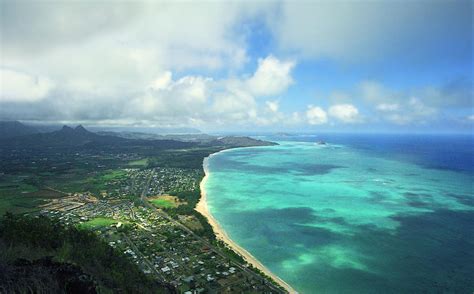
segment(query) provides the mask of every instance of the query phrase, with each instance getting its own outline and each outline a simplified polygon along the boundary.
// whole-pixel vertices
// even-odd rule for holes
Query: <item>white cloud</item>
[[[213,101],[212,110],[210,114],[211,116],[214,113],[221,116],[222,118],[235,119],[241,120],[253,115],[256,110],[257,104],[254,97],[247,91],[239,87],[240,83],[235,84],[227,82],[222,82],[224,83],[223,87],[225,87],[221,91],[215,94]]]
[[[314,125],[318,125],[327,123],[327,115],[325,111],[321,108],[316,106],[310,105],[309,105],[306,112],[306,117],[309,124]]]
[[[415,114],[420,117],[428,117],[432,116],[437,113],[437,109],[436,108],[425,105],[419,98],[415,97],[411,97],[408,104],[411,109],[411,111]]]
[[[359,112],[357,108],[353,105],[351,104],[338,104],[330,107],[328,111],[329,115],[345,123],[352,123],[359,122],[360,120]]]
[[[271,112],[275,113],[278,112],[279,108],[279,101],[275,100],[276,101],[266,101],[265,103],[268,111]]]
[[[360,92],[361,97],[365,100],[370,103],[386,103],[393,102],[393,100],[397,98],[394,92],[389,90],[385,86],[378,82],[371,80],[366,80],[359,83],[358,88]]]
[[[259,60],[255,72],[242,74],[243,67],[249,59],[246,49],[246,32],[237,29],[243,17],[252,18],[263,11],[262,7],[273,6],[265,4],[207,2],[194,5],[180,2],[140,1],[118,3],[112,7],[102,3],[25,3],[1,2],[2,15],[0,28],[2,36],[2,55],[0,67],[13,68],[26,72],[40,73],[50,79],[38,78],[36,87],[26,86],[32,93],[17,92],[15,102],[10,94],[8,102],[3,96],[11,91],[2,90],[2,104],[0,108],[0,116],[18,119],[82,120],[107,121],[140,121],[185,124],[189,122],[212,125],[217,124],[252,124],[262,117],[264,102],[256,102],[260,96],[271,97],[284,92],[292,83],[291,71],[296,63],[270,55]],[[26,108],[14,103],[27,96],[43,100]],[[274,121],[281,116],[277,108],[267,121]],[[216,80],[210,79],[215,73],[223,78]],[[270,108],[275,110],[277,103],[273,102]],[[50,84],[56,85],[53,92]]]
[[[0,61],[0,67],[13,68],[19,71],[38,73],[51,79],[58,87],[60,91],[72,95],[87,97],[110,97],[135,95],[147,87],[164,87],[171,77],[165,71],[181,73],[186,70],[212,71],[217,70],[234,71],[239,69],[248,61],[243,34],[232,31],[243,14],[252,16],[254,8],[243,4],[221,3],[203,3],[196,5],[156,1],[120,2],[111,6],[102,2],[92,3],[68,2],[54,3],[50,2],[20,3],[1,1],[2,14],[0,30],[2,37],[2,57]]]
[[[41,100],[53,89],[54,85],[50,79],[43,77],[29,75],[27,74],[6,69],[0,69],[0,102],[29,102]]]
[[[161,75],[154,80],[150,85],[150,88],[154,90],[159,90],[166,89],[170,84],[172,80],[172,73],[169,71],[167,71]]]
[[[474,121],[474,114],[470,115],[467,117],[468,122],[469,121]]]
[[[398,57],[398,62],[428,60],[450,58],[469,58],[472,38],[471,21],[471,8],[468,1],[437,1],[428,6],[422,1],[283,1],[277,11],[269,18],[269,25],[272,30],[279,45],[282,49],[298,53],[309,58],[329,57],[337,60],[355,62],[364,62]],[[456,47],[446,50],[444,45],[447,40]],[[412,44],[417,44],[417,50],[413,48]],[[435,26],[440,30],[432,30]],[[443,50],[437,50],[433,48],[443,48]],[[438,57],[433,59],[433,53]]]
[[[411,97],[404,105],[399,107],[395,110],[391,111],[388,115],[384,116],[385,119],[391,122],[399,125],[416,124],[423,124],[435,119],[435,117],[438,111],[436,108],[425,105],[419,98],[415,97]]]
[[[72,2],[52,3],[48,2],[22,3],[2,2],[2,53],[10,58],[25,59],[35,59],[46,57],[55,51],[64,51],[71,52],[77,46],[87,49],[74,58],[81,60],[88,60],[90,54],[102,53],[102,57],[107,58],[109,54],[116,55],[122,52],[132,52],[133,57],[139,57],[144,61],[148,61],[147,66],[156,65],[156,61],[171,69],[196,67],[220,68],[224,66],[239,66],[247,59],[242,37],[228,34],[243,14],[252,15],[254,9],[242,4],[216,3],[202,3],[198,5],[188,5],[190,3],[154,1],[117,2],[112,6],[103,2],[88,3]]]
[[[279,100],[268,100],[263,103],[263,107],[260,107],[252,88],[251,90],[246,77],[215,80],[201,76],[185,76],[174,81],[171,72],[167,71],[159,75],[149,83],[145,93],[135,96],[130,103],[125,103],[123,116],[130,117],[140,115],[142,119],[168,121],[174,118],[179,121],[187,121],[198,122],[202,125],[210,124],[215,125],[233,124],[238,125],[268,125],[286,121],[287,116],[279,111]],[[282,63],[272,56],[275,63]],[[257,73],[261,68],[260,66],[256,69]],[[287,72],[291,80],[291,72]]]
[[[159,119],[164,116],[187,116],[192,117],[207,105],[210,88],[213,82],[212,79],[206,78],[199,76],[186,76],[174,81],[170,72],[165,72],[162,76],[153,81],[153,86],[143,94],[136,97],[131,101],[129,105],[124,108],[126,114],[132,117],[134,113],[144,116],[149,119]]]
[[[399,108],[399,104],[395,103],[382,103],[377,105],[376,109],[383,112],[390,112],[397,111]]]
[[[291,77],[291,71],[296,63],[289,61],[281,61],[271,55],[270,55],[264,59],[259,59],[258,64],[258,69],[251,78],[247,81],[250,91],[257,96],[269,96],[278,94],[285,90],[293,83],[293,79]]]

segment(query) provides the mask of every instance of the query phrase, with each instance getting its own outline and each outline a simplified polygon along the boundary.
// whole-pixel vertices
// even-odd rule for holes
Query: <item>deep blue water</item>
[[[375,155],[388,157],[392,159],[409,161],[432,168],[449,169],[463,171],[474,172],[474,135],[460,134],[447,134],[443,135],[421,134],[417,135],[411,134],[344,134],[324,134],[318,135],[264,136],[260,138],[275,141],[315,142],[320,140],[327,141],[334,144],[343,144]]]

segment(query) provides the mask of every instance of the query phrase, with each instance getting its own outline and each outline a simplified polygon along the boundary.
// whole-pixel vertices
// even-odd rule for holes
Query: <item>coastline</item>
[[[298,293],[291,286],[267,268],[251,254],[232,240],[222,228],[216,219],[212,215],[209,210],[207,203],[207,197],[206,192],[204,187],[208,177],[209,171],[208,172],[207,162],[210,157],[218,153],[228,151],[224,150],[219,152],[212,154],[205,158],[203,164],[204,173],[205,173],[204,177],[200,183],[201,196],[195,208],[195,210],[201,214],[206,217],[209,223],[212,227],[215,234],[217,238],[227,244],[231,249],[235,251],[239,254],[244,258],[246,262],[257,268],[263,272],[270,277],[287,291],[290,293]]]

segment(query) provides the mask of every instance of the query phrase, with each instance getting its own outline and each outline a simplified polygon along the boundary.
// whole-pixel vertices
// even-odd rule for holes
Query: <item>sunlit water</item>
[[[318,145],[313,137],[269,138],[279,140],[280,146],[235,149],[213,156],[208,160],[209,176],[206,187],[210,211],[232,238],[256,257],[266,266],[302,293],[414,293],[427,292],[471,293],[474,289],[474,251],[473,140],[468,137],[365,136],[327,136],[328,145]]]

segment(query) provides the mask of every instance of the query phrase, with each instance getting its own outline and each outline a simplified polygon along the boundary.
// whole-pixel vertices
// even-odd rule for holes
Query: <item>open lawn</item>
[[[101,176],[101,179],[105,181],[114,180],[122,178],[122,177],[126,176],[126,172],[122,170],[118,169],[120,170],[112,170],[107,172]]]
[[[8,211],[14,213],[23,213],[37,211],[40,209],[39,206],[45,204],[45,200],[62,197],[64,195],[60,193],[46,189],[38,190],[34,186],[28,187],[22,187],[14,186],[17,188],[11,189],[5,189],[0,188],[0,215],[2,215]],[[31,191],[33,192],[26,192]]]
[[[40,199],[36,197],[33,197],[27,194],[22,194],[17,192],[7,191],[0,191],[0,215],[2,215],[6,212],[19,213],[24,213],[31,212],[39,210],[38,205],[44,204],[44,200]]]
[[[150,202],[155,206],[159,208],[174,208],[182,204],[183,204],[177,197],[169,195],[160,195],[162,196],[157,196],[149,199]]]
[[[117,223],[120,221],[110,218],[101,217],[97,217],[90,220],[80,224],[79,225],[78,227],[82,229],[95,229],[112,225]]]
[[[81,170],[77,173],[69,173],[49,178],[47,184],[48,185],[58,190],[70,193],[89,191],[97,195],[99,195],[101,191],[105,191],[109,188],[108,184],[111,182],[117,181],[125,177],[128,174],[123,170],[117,169],[115,170],[110,170],[98,172],[88,172],[84,170]]]
[[[148,158],[143,158],[143,159],[131,161],[127,164],[128,166],[145,167],[148,165]]]
[[[23,193],[28,193],[37,191],[38,189],[37,187],[30,184],[25,183],[21,182],[18,182],[14,183],[0,183],[0,191],[10,191],[15,190],[16,192]]]

